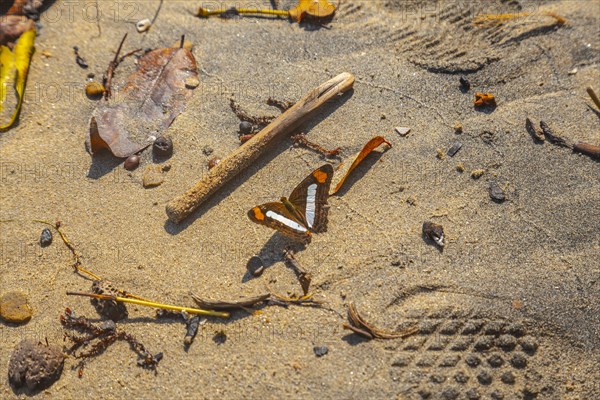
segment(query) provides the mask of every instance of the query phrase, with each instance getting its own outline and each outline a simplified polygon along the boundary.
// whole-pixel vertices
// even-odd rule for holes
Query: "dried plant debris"
[[[304,295],[308,294],[312,278],[312,275],[301,266],[294,256],[294,252],[292,250],[288,249],[284,251],[284,261],[289,267],[293,269],[300,283],[303,290]]]
[[[89,67],[89,66],[85,59],[80,55],[78,46],[74,46],[73,49],[75,57],[75,61],[81,68],[86,69]]]
[[[199,327],[201,323],[204,323],[208,320],[202,319],[197,315],[190,317],[186,319],[186,333],[184,337],[184,345],[188,347],[191,346],[196,335]]]
[[[475,107],[483,108],[484,107],[496,107],[496,103],[494,95],[489,93],[475,93],[475,98],[474,103]]]
[[[255,116],[251,115],[241,108],[241,107],[232,97],[230,100],[230,107],[231,109],[241,121],[246,121],[251,123],[259,127],[264,127],[268,125],[272,121],[277,117],[273,116]]]
[[[296,102],[290,101],[286,101],[275,99],[271,97],[270,96],[267,100],[267,104],[278,108],[283,112],[287,111],[287,109],[291,108],[295,103]]]
[[[528,18],[534,16],[540,16],[550,17],[554,19],[554,24],[558,25],[562,25],[566,23],[566,19],[559,15],[553,12],[532,13],[526,12],[522,12],[520,13],[489,14],[481,14],[476,16],[473,20],[473,25],[478,26],[482,26],[499,25],[508,21],[524,18]]]
[[[2,2],[2,10],[8,9],[5,14],[0,15],[0,45],[7,45],[12,48],[16,40],[25,32],[35,28],[35,23],[39,18],[39,10],[44,0],[6,0]]]
[[[252,307],[260,303],[267,301],[270,297],[269,293],[259,295],[251,297],[242,298],[238,300],[230,300],[226,301],[222,300],[211,300],[203,298],[193,293],[190,293],[195,302],[201,307],[206,309],[217,310],[228,310],[243,309],[247,308]]]
[[[128,342],[131,348],[139,357],[137,364],[142,367],[155,370],[163,355],[162,353],[153,354],[146,350],[145,346],[139,342],[134,336],[118,328],[113,321],[106,321],[98,324],[94,324],[84,317],[76,317],[73,311],[67,308],[64,314],[59,317],[64,330],[64,337],[72,342],[72,346],[66,349],[67,354],[71,355],[80,360],[77,366],[79,377],[82,377],[84,368],[87,362],[92,358],[99,356],[111,345],[117,341],[122,340]]]
[[[525,126],[527,131],[536,142],[540,142],[540,143],[545,141],[545,137],[543,132],[535,126],[534,122],[528,117],[527,116]]]
[[[91,303],[99,314],[116,322],[117,321],[124,319],[128,317],[128,311],[124,303],[113,300],[103,300],[94,298],[90,298]],[[94,280],[92,286],[92,291],[94,294],[98,294],[114,296],[121,296],[122,294],[112,283],[106,280]]]
[[[418,332],[418,328],[413,326],[403,330],[393,332],[379,329],[374,327],[365,321],[363,317],[359,314],[354,304],[355,303],[350,303],[348,309],[348,319],[351,324],[344,324],[343,327],[368,339],[378,338],[376,339],[387,339],[404,338],[412,335]]]
[[[198,79],[196,60],[189,50],[182,48],[163,48],[148,52],[138,60],[138,69],[128,77],[119,99],[100,105],[94,112],[90,120],[86,144],[88,150],[92,155],[102,148],[108,148],[115,157],[126,158],[150,145],[156,136],[160,136],[183,110],[186,102],[191,97],[193,89],[186,87],[185,80],[191,77]]]
[[[344,162],[336,169],[329,193],[331,196],[340,190],[347,178],[356,167],[372,152],[377,148],[384,143],[391,148],[393,146],[383,136],[375,136],[352,158],[352,163]]]
[[[581,153],[596,159],[600,159],[600,146],[595,145],[581,142],[577,143],[573,146],[573,151]]]
[[[313,307],[322,307],[323,303],[322,301],[314,299],[312,293],[307,294],[302,296],[293,295],[289,296],[285,296],[272,292],[269,300],[271,304],[279,305],[287,307],[289,305],[295,305]]]
[[[586,89],[587,92],[590,97],[598,109],[599,111],[600,109],[600,100],[594,90],[591,86],[588,86]]]
[[[444,242],[444,234],[442,226],[426,220],[423,224],[422,229],[423,234],[429,239],[436,243],[439,247],[444,247],[445,243]]]
[[[303,146],[310,149],[315,151],[327,158],[334,158],[339,156],[341,149],[340,147],[330,150],[328,150],[317,144],[308,140],[305,134],[300,133],[291,137],[293,141],[295,146]]]
[[[241,15],[255,15],[279,17],[288,17],[297,23],[303,20],[309,20],[322,23],[328,22],[333,18],[336,8],[333,4],[331,4],[326,0],[299,0],[296,6],[288,11],[284,10],[272,9],[244,8],[232,7],[225,9],[221,8],[215,9],[211,9],[203,7],[199,7],[196,16],[203,18],[207,18],[211,16],[218,16],[225,19],[235,18]]]
[[[554,144],[565,147],[570,147],[567,143],[565,139],[559,136],[555,135],[551,128],[549,126],[545,121],[540,121],[540,127],[544,135],[548,140],[549,141]]]
[[[49,387],[60,378],[64,364],[64,355],[59,347],[41,343],[28,339],[24,339],[14,349],[9,362],[8,369],[8,378],[10,383],[15,389],[24,388],[31,394]]]

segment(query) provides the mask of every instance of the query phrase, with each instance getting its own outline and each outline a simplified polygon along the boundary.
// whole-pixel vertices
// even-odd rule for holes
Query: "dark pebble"
[[[491,367],[496,368],[501,367],[504,363],[504,362],[503,358],[499,355],[498,354],[494,354],[487,358],[488,365],[489,364]]]
[[[467,78],[461,76],[459,79],[460,84],[462,89],[465,91],[471,90],[470,89],[471,85]]]
[[[458,398],[459,394],[458,390],[452,387],[446,387],[441,393],[441,398],[449,400],[453,400]]]
[[[477,375],[477,379],[481,384],[486,385],[488,385],[492,383],[492,377],[490,373],[484,370],[483,370]]]
[[[314,346],[313,350],[315,354],[317,357],[321,357],[327,354],[328,352],[328,347],[326,346]]]
[[[131,155],[125,160],[124,164],[124,168],[129,171],[131,171],[135,169],[139,166],[140,161],[140,157],[136,155]]]
[[[154,142],[153,147],[153,151],[156,156],[161,157],[170,157],[173,153],[173,144],[171,139],[163,136],[159,136]]]
[[[523,354],[519,353],[514,353],[510,361],[511,364],[514,368],[521,369],[525,368],[527,365],[527,360],[525,356]]]
[[[469,376],[465,373],[463,371],[459,371],[454,375],[454,379],[457,383],[464,384],[468,382],[469,378]]]
[[[479,351],[483,351],[488,350],[493,346],[493,342],[492,338],[486,336],[482,336],[477,338],[474,344],[474,346],[475,350]]]
[[[481,396],[477,390],[476,388],[470,388],[465,394],[468,400],[478,400],[482,397]]]
[[[497,182],[493,181],[490,184],[489,188],[489,192],[490,198],[494,201],[498,203],[505,201],[506,197],[504,192]]]
[[[253,130],[253,124],[247,121],[241,121],[239,125],[239,133],[243,135],[248,134],[250,134]]]
[[[252,256],[248,261],[246,267],[248,272],[252,275],[256,277],[261,276],[264,271],[264,264],[261,258],[257,256]]]
[[[511,385],[515,383],[515,377],[513,373],[509,371],[507,371],[503,373],[500,378],[503,383],[507,384],[511,384]]]
[[[64,356],[59,346],[48,346],[30,339],[25,339],[19,343],[12,353],[9,363],[8,370],[8,378],[11,385],[16,388],[20,388],[25,387],[30,393],[44,389],[50,386],[60,378],[63,369],[64,361]]]
[[[49,228],[44,228],[41,233],[40,240],[40,244],[42,247],[46,247],[50,245],[52,243],[53,237],[52,233]]]
[[[465,363],[469,366],[474,368],[478,366],[481,362],[481,361],[478,357],[473,354],[470,354],[465,357]]]
[[[447,154],[451,157],[452,157],[461,149],[462,145],[460,142],[457,142],[453,144],[447,152]]]
[[[506,334],[502,335],[496,339],[496,345],[500,348],[506,351],[510,351],[514,349],[517,345],[517,341],[514,337],[510,335]]]
[[[534,337],[530,336],[525,336],[520,339],[520,344],[523,351],[529,354],[534,354],[536,351],[538,347],[538,343],[537,341]]]

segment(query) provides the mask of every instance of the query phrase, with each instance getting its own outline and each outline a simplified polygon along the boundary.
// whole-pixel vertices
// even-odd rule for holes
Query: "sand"
[[[19,125],[0,135],[0,225],[2,245],[0,291],[27,291],[35,315],[25,326],[0,325],[0,367],[6,368],[12,349],[25,337],[61,344],[63,336],[59,318],[66,306],[93,319],[99,318],[88,299],[66,296],[66,291],[89,291],[92,283],[72,273],[70,254],[55,235],[54,244],[42,250],[37,242],[43,226],[32,219],[59,220],[83,257],[84,265],[127,291],[169,303],[193,305],[189,291],[214,299],[260,294],[268,287],[279,293],[301,293],[295,274],[282,263],[281,251],[291,242],[272,230],[252,223],[245,214],[252,206],[284,196],[311,171],[326,162],[319,154],[284,141],[225,187],[181,226],[166,222],[165,204],[205,174],[209,157],[225,155],[238,147],[238,120],[228,107],[231,94],[253,115],[278,114],[264,103],[269,96],[295,101],[313,87],[346,70],[356,76],[355,90],[315,116],[304,128],[309,138],[327,148],[343,147],[342,158],[351,156],[374,135],[384,135],[394,147],[364,161],[339,195],[330,198],[329,228],[296,257],[314,275],[312,288],[327,308],[265,307],[258,316],[237,311],[229,321],[209,319],[188,351],[183,347],[184,324],[156,321],[153,309],[129,305],[129,319],[117,325],[135,335],[151,351],[165,353],[155,373],[136,366],[136,355],[120,342],[89,363],[81,380],[70,357],[60,380],[40,395],[56,398],[404,398],[501,398],[579,399],[600,397],[600,165],[594,160],[549,143],[535,144],[525,129],[525,116],[544,121],[567,140],[600,144],[599,114],[584,91],[589,84],[600,90],[600,5],[591,1],[489,2],[394,1],[343,1],[333,21],[325,27],[258,18],[198,20],[192,14],[200,2],[166,1],[154,26],[145,36],[136,32],[134,22],[153,15],[159,1],[101,2],[100,37],[88,2],[52,4],[43,14]],[[202,83],[168,132],[176,147],[163,185],[145,190],[141,184],[144,166],[153,162],[147,153],[140,168],[130,173],[109,155],[93,160],[83,147],[88,120],[97,103],[82,94],[88,72],[101,76],[125,32],[130,33],[124,49],[168,47],[183,34],[193,43]],[[366,341],[342,329],[350,301],[371,323],[388,330],[417,324],[420,333],[405,339]],[[512,13],[527,11],[535,15],[497,27],[472,27],[472,17],[481,13]],[[443,253],[422,238],[421,225],[426,219],[443,225],[448,241]],[[269,267],[260,278],[245,280],[246,261],[258,253]],[[481,112],[473,108],[474,92],[493,92],[498,104],[494,111]],[[492,203],[487,188],[497,180],[508,196],[503,204]],[[1,398],[28,397],[9,387],[4,368],[0,389]],[[436,149],[447,150],[457,140],[464,145],[454,157],[436,158]],[[136,67],[131,58],[118,67],[116,86]],[[85,71],[75,63],[72,47],[76,45],[91,67]],[[569,22],[560,27],[542,12],[556,12]],[[471,91],[462,94],[458,81],[461,74],[471,81]],[[393,131],[395,126],[412,127],[406,138]],[[327,346],[329,353],[317,358],[312,347]],[[480,180],[469,177],[473,169],[486,169]],[[465,131],[457,136],[452,126],[459,120]],[[223,330],[227,338],[224,343],[214,336]],[[207,145],[215,151],[211,156],[203,154]]]

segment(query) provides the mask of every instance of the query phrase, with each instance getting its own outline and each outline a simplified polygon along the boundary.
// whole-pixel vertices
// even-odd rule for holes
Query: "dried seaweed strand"
[[[303,290],[304,296],[309,292],[310,284],[312,279],[312,275],[301,266],[294,256],[294,252],[290,249],[286,249],[284,252],[284,261],[289,267],[293,269],[300,283]]]
[[[84,368],[87,361],[91,358],[99,356],[111,345],[120,339],[128,342],[132,350],[137,353],[140,358],[137,365],[154,370],[163,357],[162,353],[153,354],[146,350],[145,346],[138,341],[134,336],[122,330],[116,328],[114,324],[109,324],[105,327],[92,324],[86,317],[76,317],[72,309],[66,308],[64,315],[59,316],[61,324],[65,330],[64,334],[65,338],[69,339],[75,344],[66,350],[68,354],[72,354],[75,358],[80,359],[78,366],[78,376],[82,377]],[[78,336],[66,330],[73,330],[86,335],[84,336]],[[87,350],[77,353],[77,349],[90,346]]]
[[[313,150],[319,153],[328,158],[333,158],[338,157],[341,150],[341,148],[339,147],[332,150],[328,150],[317,144],[308,140],[305,134],[298,134],[291,137],[295,145],[301,145]]]
[[[554,133],[547,123],[543,121],[540,121],[540,127],[543,133],[548,140],[552,143],[560,146],[567,147],[572,147],[567,143],[565,139],[561,137],[554,134]]]
[[[354,304],[355,303],[350,303],[348,309],[348,318],[352,325],[348,325],[346,329],[350,329],[360,334],[362,334],[357,331],[368,332],[373,338],[386,339],[404,338],[414,334],[414,333],[418,332],[418,328],[415,326],[410,327],[400,331],[393,332],[380,329],[374,327],[365,321],[363,317],[359,314]],[[351,328],[356,328],[356,330]],[[369,337],[364,335],[362,336]]]
[[[267,104],[278,108],[283,112],[292,107],[295,103],[291,101],[284,101],[275,99],[271,97],[270,96],[267,100]]]
[[[289,305],[298,305],[312,307],[322,307],[323,303],[322,301],[312,299],[314,293],[309,293],[302,296],[287,297],[276,293],[271,292],[270,302],[274,304],[286,306]]]
[[[246,121],[262,127],[266,126],[274,120],[277,116],[263,116],[259,117],[250,115],[244,110],[241,107],[232,97],[230,100],[230,107],[231,109],[241,121]]]

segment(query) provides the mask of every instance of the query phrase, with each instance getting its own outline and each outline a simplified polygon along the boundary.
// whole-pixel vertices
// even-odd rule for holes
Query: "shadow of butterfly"
[[[308,175],[292,192],[289,198],[282,197],[280,202],[271,202],[256,206],[248,212],[249,218],[256,223],[270,227],[299,242],[307,244],[311,242],[312,234],[327,231],[327,215],[329,208],[327,201],[333,173],[333,167],[329,164],[325,164]]]

